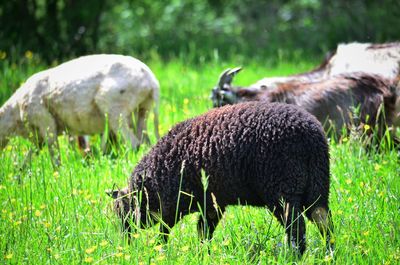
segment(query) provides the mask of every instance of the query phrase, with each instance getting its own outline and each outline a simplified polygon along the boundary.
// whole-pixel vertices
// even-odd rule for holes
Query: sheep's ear
[[[117,199],[118,198],[119,190],[107,190],[105,191],[107,195],[108,195],[114,199]]]
[[[220,75],[218,83],[218,86],[221,90],[226,85],[230,86],[232,82],[233,78],[237,73],[241,71],[242,68],[240,67],[236,67],[232,69],[229,68],[227,69]]]

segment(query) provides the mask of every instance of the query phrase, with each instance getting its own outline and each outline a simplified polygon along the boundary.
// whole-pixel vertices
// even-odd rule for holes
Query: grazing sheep
[[[10,137],[18,135],[28,138],[40,146],[47,140],[53,159],[54,155],[53,145],[58,146],[57,136],[66,130],[69,134],[84,135],[98,134],[105,131],[106,119],[107,114],[109,131],[115,135],[120,131],[123,139],[133,148],[137,148],[142,140],[143,132],[146,128],[145,119],[154,102],[154,122],[156,138],[159,138],[158,126],[159,84],[155,76],[147,66],[138,60],[129,56],[100,54],[85,56],[69,61],[58,66],[38,73],[30,77],[0,109],[0,147],[4,147]],[[136,125],[136,133],[131,131]],[[135,122],[133,122],[132,114],[134,114]]]
[[[149,223],[147,217],[162,217],[161,232],[167,234],[177,221],[185,215],[197,211],[202,211],[206,217],[199,220],[198,227],[200,235],[204,236],[205,227],[209,227],[208,235],[210,239],[221,215],[227,206],[240,204],[256,206],[267,206],[286,229],[289,244],[303,254],[305,247],[305,222],[301,213],[305,210],[305,215],[317,224],[321,232],[326,236],[328,244],[332,227],[330,212],[328,207],[329,185],[329,159],[328,146],[320,123],[311,115],[296,106],[276,103],[268,104],[257,102],[248,102],[214,109],[203,115],[177,124],[164,136],[136,166],[129,181],[129,186],[123,190],[110,191],[109,195],[115,199],[115,209],[122,221],[126,231],[131,233],[131,220],[144,226]],[[201,174],[202,169],[208,178],[208,185],[204,196],[204,187]]]
[[[361,73],[352,73],[339,75],[314,82],[292,81],[276,84],[275,88],[264,90],[256,90],[251,87],[238,87],[225,92],[230,96],[226,96],[218,102],[221,104],[232,104],[245,101],[279,102],[297,105],[314,115],[324,126],[326,132],[333,132],[335,136],[340,136],[343,126],[348,127],[352,125],[361,125],[368,124],[373,129],[377,124],[379,128],[379,136],[382,136],[387,125],[396,127],[400,125],[400,120],[399,113],[400,103],[395,83],[380,76]],[[380,112],[384,106],[384,113]]]

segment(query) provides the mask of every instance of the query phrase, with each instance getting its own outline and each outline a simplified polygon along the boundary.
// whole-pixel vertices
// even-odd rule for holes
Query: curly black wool
[[[301,212],[305,210],[308,217],[319,223],[320,231],[326,234],[329,214],[328,202],[329,190],[329,158],[328,145],[321,125],[313,116],[296,106],[276,103],[269,104],[257,102],[247,102],[214,109],[202,115],[177,124],[164,136],[136,166],[129,181],[129,186],[127,192],[129,200],[116,199],[116,205],[123,203],[118,209],[126,209],[119,214],[125,219],[125,228],[130,229],[127,217],[141,220],[144,225],[149,212],[156,213],[162,217],[163,223],[161,230],[165,233],[185,214],[201,210],[204,214],[204,198],[206,202],[205,218],[200,218],[198,226],[200,234],[204,232],[204,221],[207,221],[208,236],[211,236],[226,206],[240,204],[258,206],[267,206],[287,229],[291,244],[302,252],[305,248],[305,226]],[[202,181],[202,170],[208,178],[206,193]],[[319,215],[312,216],[317,210]],[[298,225],[290,225],[296,221]],[[123,196],[122,191],[117,197]]]

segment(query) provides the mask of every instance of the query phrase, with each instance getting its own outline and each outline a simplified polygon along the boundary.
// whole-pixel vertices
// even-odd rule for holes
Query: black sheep
[[[317,224],[321,233],[325,235],[329,244],[329,236],[332,229],[330,213],[328,206],[329,186],[329,158],[328,147],[321,124],[310,114],[296,106],[276,103],[268,104],[256,102],[248,102],[214,109],[198,117],[187,120],[176,125],[165,135],[137,165],[130,179],[128,188],[110,193],[115,200],[115,209],[122,220],[126,231],[130,233],[132,220],[144,227],[148,222],[148,218],[157,215],[162,219],[161,232],[168,236],[168,229],[173,227],[176,222],[185,215],[200,210],[204,213],[204,200],[206,204],[205,218],[200,218],[198,228],[201,235],[208,229],[207,235],[210,239],[221,215],[228,205],[242,204],[256,206],[267,206],[284,226],[291,246],[303,253],[305,249],[305,222],[301,213],[305,211],[306,216]],[[202,169],[208,178],[208,184],[205,194],[202,180]],[[218,211],[215,207],[215,200],[218,205]]]

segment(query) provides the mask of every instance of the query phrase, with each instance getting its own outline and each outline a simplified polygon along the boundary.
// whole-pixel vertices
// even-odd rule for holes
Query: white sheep
[[[28,79],[11,97],[0,109],[0,148],[4,148],[10,137],[18,135],[29,139],[40,147],[47,141],[52,158],[54,158],[54,145],[58,146],[57,136],[64,132],[73,135],[90,135],[104,133],[107,119],[109,131],[115,135],[119,132],[126,143],[136,150],[143,139],[143,133],[146,129],[145,119],[153,104],[155,135],[159,139],[158,124],[159,92],[159,83],[152,71],[142,62],[130,56],[100,54],[80,57],[35,74]],[[103,137],[102,148],[105,148],[106,137]],[[135,134],[132,130],[136,127]],[[59,162],[58,156],[55,162]]]

